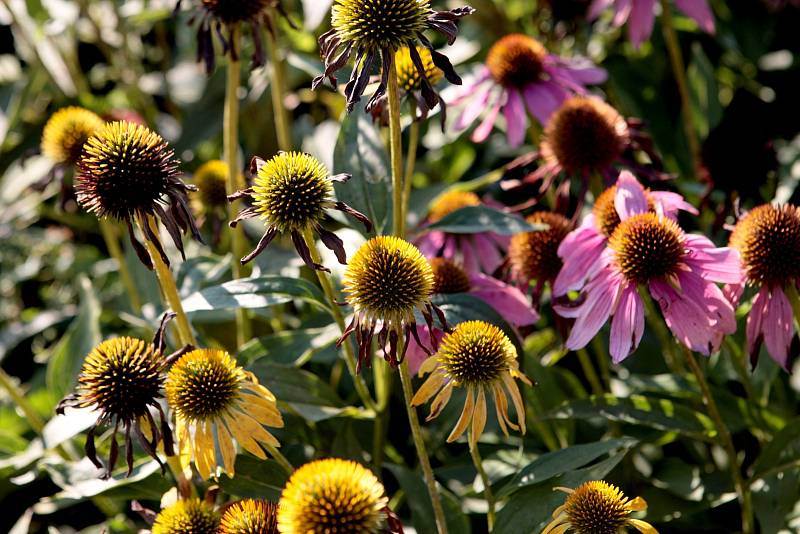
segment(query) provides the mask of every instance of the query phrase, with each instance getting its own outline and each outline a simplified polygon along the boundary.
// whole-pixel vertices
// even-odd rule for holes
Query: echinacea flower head
[[[658,0],[593,0],[588,13],[588,20],[596,20],[607,8],[613,8],[614,12],[612,23],[613,27],[620,27],[627,22],[628,35],[632,44],[637,48],[650,37],[654,26],[655,12]],[[704,32],[711,34],[715,33],[715,24],[713,14],[706,0],[674,0],[675,5],[686,15],[693,19]]]
[[[91,111],[80,107],[70,106],[58,110],[49,118],[43,130],[41,145],[41,150],[44,155],[57,164],[75,165],[79,161],[85,142],[103,127],[105,123],[101,117]]]
[[[203,241],[188,207],[187,192],[196,190],[195,186],[185,184],[179,177],[179,162],[166,142],[161,137],[144,126],[124,121],[118,121],[107,124],[86,142],[78,165],[79,171],[75,185],[78,203],[86,210],[102,218],[111,218],[126,222],[131,241],[140,259],[148,268],[152,269],[151,261],[146,251],[133,234],[132,221],[138,217],[146,239],[154,245],[167,265],[169,261],[157,234],[144,220],[156,215],[164,225],[176,246],[185,258],[181,234],[190,231],[195,240]]]
[[[250,499],[245,499],[233,503],[225,509],[220,523],[219,534],[278,534],[277,523],[278,504],[266,501]]]
[[[279,428],[283,426],[283,420],[277,408],[275,397],[268,389],[261,385],[253,374],[245,370],[225,351],[212,349],[195,349],[181,356],[172,366],[168,374],[165,387],[168,404],[176,413],[176,433],[180,449],[187,452],[186,457],[193,461],[200,475],[205,479],[216,475],[219,467],[233,477],[236,451],[234,440],[243,448],[258,458],[267,459],[260,444],[278,447],[280,442],[263,427]],[[220,467],[217,461],[217,447],[223,461]]]
[[[447,439],[448,442],[456,441],[469,427],[469,440],[472,445],[476,444],[484,429],[487,417],[487,396],[493,398],[498,422],[502,431],[507,435],[508,428],[525,433],[525,414],[521,395],[515,378],[528,385],[532,384],[519,370],[517,351],[510,339],[496,326],[480,321],[467,321],[459,324],[449,333],[444,336],[435,355],[424,362],[419,371],[420,376],[431,373],[410,402],[414,406],[422,405],[434,396],[427,421],[436,418],[448,403],[455,387],[466,389],[466,400],[461,416]],[[511,421],[508,414],[508,395],[512,399],[517,415],[517,425]]]
[[[746,329],[748,348],[754,364],[762,343],[766,345],[768,353],[783,369],[788,369],[790,348],[795,334],[794,320],[790,296],[796,294],[798,280],[800,276],[800,210],[794,205],[779,206],[766,204],[757,207],[744,215],[737,223],[730,237],[730,245],[741,253],[743,277],[740,283],[731,284],[728,289],[734,298],[734,302],[738,302],[746,284],[757,289],[747,321]]]
[[[227,163],[221,160],[210,160],[199,167],[195,172],[193,178],[198,190],[194,196],[198,200],[208,209],[219,208],[223,208],[227,206],[227,194],[226,190],[229,172]]]
[[[570,291],[582,289],[588,277],[601,258],[610,238],[621,221],[622,213],[626,212],[628,199],[637,197],[648,212],[655,213],[657,205],[665,217],[674,220],[681,209],[697,215],[697,210],[677,193],[665,191],[654,191],[647,189],[628,171],[622,171],[615,184],[603,191],[597,198],[590,214],[585,217],[579,227],[565,236],[558,248],[558,254],[564,264],[553,283],[553,294],[558,297],[565,295]]]
[[[220,522],[219,514],[214,510],[213,505],[195,498],[193,499],[179,500],[163,510],[157,515],[151,529],[152,534],[217,534]]]
[[[348,111],[352,110],[363,94],[374,66],[381,62],[381,82],[368,104],[368,110],[386,94],[389,74],[395,67],[395,53],[405,46],[419,75],[423,97],[429,110],[439,102],[439,97],[433,87],[416,45],[421,45],[429,51],[433,63],[451,83],[460,85],[461,81],[447,57],[436,50],[423,32],[430,29],[445,35],[450,45],[454,43],[458,31],[456,20],[475,11],[469,7],[462,7],[447,11],[435,11],[430,6],[430,0],[335,0],[332,10],[331,29],[319,38],[320,53],[325,63],[324,73],[313,80],[314,89],[328,77],[332,85],[336,85],[335,73],[343,67],[351,57],[355,56],[355,67],[345,90]]]
[[[415,246],[400,238],[393,236],[377,236],[364,243],[350,260],[343,278],[345,299],[354,309],[353,319],[339,340],[340,345],[350,334],[355,333],[359,348],[358,369],[365,362],[369,365],[369,352],[374,334],[378,333],[378,346],[383,346],[385,359],[393,366],[397,366],[404,356],[397,357],[398,340],[402,337],[405,341],[402,347],[407,348],[410,335],[416,335],[415,311],[420,311],[430,329],[433,330],[433,313],[437,314],[441,323],[445,324],[443,316],[430,302],[433,291],[434,279],[430,264]]]
[[[384,487],[372,472],[357,462],[335,458],[329,458],[310,462],[302,466],[292,474],[281,495],[278,511],[278,531],[284,534],[321,534],[332,533],[377,534],[384,532],[402,532],[399,522],[389,510]]]
[[[347,264],[343,244],[340,238],[322,226],[327,210],[334,209],[347,213],[363,223],[369,232],[372,228],[372,223],[366,216],[340,201],[334,199],[333,182],[346,182],[351,177],[347,173],[330,176],[325,166],[315,158],[307,154],[298,152],[282,152],[265,162],[259,158],[254,158],[251,164],[251,171],[256,175],[253,186],[229,196],[229,200],[248,197],[253,205],[244,208],[230,224],[233,228],[242,220],[258,217],[264,221],[267,228],[256,248],[241,260],[243,264],[249,262],[262,252],[279,233],[289,232],[299,255],[309,267],[318,270],[329,271],[324,266],[314,263],[303,234],[310,230],[319,234],[324,245],[334,252],[340,263]]]
[[[527,217],[526,221],[532,224],[542,224],[547,225],[546,229],[532,232],[525,232],[514,235],[510,242],[508,253],[509,264],[511,275],[522,287],[527,288],[533,280],[540,286],[548,282],[552,283],[562,268],[562,261],[558,254],[558,249],[562,241],[572,229],[573,225],[571,221],[562,215],[554,212],[540,211]]]
[[[529,112],[540,124],[545,125],[562,102],[574,94],[585,94],[587,85],[603,83],[607,73],[584,58],[563,58],[552,54],[537,40],[524,34],[510,34],[497,41],[488,52],[485,63],[478,71],[473,80],[458,91],[448,103],[454,105],[463,105],[464,109],[454,126],[456,130],[464,130],[483,115],[483,119],[472,135],[472,141],[483,142],[488,138],[501,112],[505,118],[508,141],[514,148],[522,144],[527,126],[527,116]]]
[[[163,355],[163,329],[166,322],[162,322],[153,344],[130,337],[112,338],[97,345],[86,357],[79,374],[76,391],[63,399],[55,410],[59,414],[64,414],[66,408],[87,409],[98,412],[98,418],[88,432],[85,445],[86,456],[98,469],[104,466],[97,456],[95,442],[95,434],[98,428],[109,426],[113,427],[110,450],[104,477],[110,477],[120,453],[116,435],[121,430],[125,441],[128,476],[133,470],[132,434],[136,435],[144,450],[161,464],[157,454],[157,445],[162,444],[166,454],[171,456],[173,439],[166,417],[159,403],[163,396],[162,392],[165,376],[166,359]],[[156,423],[153,412],[158,412],[161,424]]]
[[[561,487],[554,488],[568,494],[566,501],[553,512],[553,521],[547,525],[541,534],[559,534],[571,532],[578,534],[622,534],[632,527],[644,534],[657,534],[656,529],[646,521],[630,517],[633,512],[645,511],[647,504],[640,496],[630,500],[618,487],[602,481],[589,481],[574,489]]]
[[[719,348],[724,336],[735,331],[736,324],[733,307],[715,283],[735,283],[741,278],[739,254],[731,248],[717,248],[707,237],[685,234],[675,221],[664,214],[661,206],[657,205],[655,213],[651,211],[647,193],[630,175],[618,181],[617,206],[620,221],[609,238],[597,261],[583,266],[588,282],[574,305],[556,306],[556,311],[563,316],[576,319],[565,345],[571,350],[581,349],[592,339],[611,316],[610,354],[617,364],[637,348],[644,332],[644,294],[648,293],[659,305],[667,325],[678,340],[690,349],[708,355]],[[566,247],[566,239],[560,247]]]

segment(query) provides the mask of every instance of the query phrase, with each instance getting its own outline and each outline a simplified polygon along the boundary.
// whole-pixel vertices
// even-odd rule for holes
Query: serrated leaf
[[[327,309],[328,307],[323,293],[316,285],[306,280],[275,276],[265,276],[257,278],[235,280],[201,290],[194,293],[183,300],[184,310],[189,313],[218,310],[228,310],[242,308],[253,309],[262,308],[285,303],[298,299],[313,303]]]
[[[530,224],[519,216],[486,206],[468,206],[457,210],[447,215],[440,220],[427,226],[426,231],[435,230],[455,234],[470,234],[486,232],[491,232],[502,235],[512,235],[523,232],[541,231],[547,229],[547,225],[539,224]]]

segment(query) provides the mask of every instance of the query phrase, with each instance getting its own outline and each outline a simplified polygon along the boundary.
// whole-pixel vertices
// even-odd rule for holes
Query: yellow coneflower
[[[644,521],[630,517],[631,513],[646,510],[647,504],[640,496],[629,500],[620,489],[603,481],[589,481],[575,489],[560,487],[555,488],[568,494],[566,501],[553,512],[553,521],[547,525],[541,534],[563,534],[569,532],[580,534],[622,534],[632,527],[644,534],[658,534],[656,529],[650,524]]]
[[[221,466],[230,476],[234,476],[234,463],[236,451],[234,440],[250,453],[262,459],[267,457],[259,443],[279,447],[279,441],[263,427],[283,427],[283,420],[277,408],[275,397],[268,389],[261,385],[253,374],[244,370],[226,351],[210,349],[197,349],[184,354],[173,365],[168,374],[165,387],[168,404],[176,413],[176,433],[180,448],[187,452],[186,457],[188,461],[192,460],[203,479],[217,474],[219,466],[217,459],[217,447],[223,461]]]
[[[252,160],[251,169],[256,175],[253,186],[229,196],[230,200],[249,198],[253,205],[243,209],[230,224],[234,228],[240,221],[256,217],[263,219],[267,228],[256,248],[241,260],[242,264],[249,262],[263,251],[278,233],[289,232],[298,254],[310,268],[327,271],[329,270],[313,261],[303,235],[308,231],[314,231],[320,236],[324,245],[335,253],[340,263],[346,264],[346,257],[341,239],[321,225],[328,209],[336,209],[352,216],[363,223],[369,232],[372,228],[372,223],[367,217],[346,204],[333,198],[333,182],[346,182],[350,177],[349,173],[330,176],[325,166],[315,158],[307,154],[298,152],[282,152],[266,162],[257,157]]]
[[[526,288],[532,281],[536,281],[541,285],[545,283],[554,281],[562,266],[562,261],[558,254],[558,249],[562,241],[572,229],[572,223],[562,215],[552,212],[537,212],[526,218],[527,222],[534,224],[547,224],[547,229],[539,231],[522,233],[514,235],[510,242],[508,255],[512,276]]]
[[[525,434],[525,418],[523,401],[515,379],[531,386],[529,379],[519,371],[516,349],[510,339],[496,326],[480,321],[468,321],[457,325],[453,331],[445,335],[434,357],[427,359],[420,368],[419,375],[431,374],[412,399],[412,405],[417,406],[426,402],[434,396],[427,421],[436,418],[448,403],[455,387],[466,388],[466,400],[461,416],[447,439],[448,443],[455,441],[470,427],[469,441],[471,445],[476,444],[485,426],[487,414],[487,394],[494,399],[498,422],[502,431],[507,435],[509,427]],[[509,394],[517,414],[517,425],[511,421],[508,414],[508,398]]]
[[[339,341],[340,345],[351,333],[355,333],[359,347],[358,370],[365,361],[369,365],[369,353],[373,337],[378,329],[378,345],[383,347],[386,360],[393,366],[397,366],[404,355],[397,359],[397,347],[399,339],[404,339],[404,352],[410,335],[418,336],[414,314],[419,309],[433,333],[433,312],[438,315],[440,322],[444,324],[444,316],[430,301],[433,291],[434,277],[429,263],[415,246],[400,238],[392,236],[378,236],[364,243],[351,259],[344,275],[344,290],[347,302],[353,306],[354,317]],[[426,347],[417,338],[419,346]]]
[[[110,477],[118,458],[119,448],[116,437],[120,429],[124,434],[128,475],[133,471],[132,433],[136,434],[144,450],[161,464],[157,454],[157,446],[162,442],[166,455],[172,455],[172,436],[167,420],[158,400],[163,398],[162,390],[166,361],[162,354],[163,348],[163,328],[166,323],[162,322],[153,344],[129,337],[114,338],[100,343],[87,356],[80,371],[76,392],[65,397],[56,408],[57,414],[63,414],[66,408],[89,409],[99,412],[97,420],[89,430],[86,438],[85,453],[95,466],[102,468],[103,464],[97,457],[95,443],[95,432],[99,427],[113,426],[109,456],[107,461],[105,477]],[[152,411],[158,412],[161,424],[156,424]]]
[[[429,207],[427,220],[430,222],[437,222],[446,216],[460,209],[467,207],[480,205],[481,201],[479,196],[472,192],[453,190],[441,194],[432,201]]]
[[[144,126],[124,121],[118,121],[107,124],[86,142],[83,154],[79,162],[79,173],[75,186],[78,203],[86,210],[101,218],[110,217],[127,223],[130,239],[140,259],[148,268],[152,268],[150,259],[145,249],[133,235],[132,222],[135,217],[143,218],[156,215],[161,220],[179,251],[184,254],[181,233],[190,231],[195,239],[203,242],[187,204],[187,192],[197,190],[194,186],[187,185],[179,177],[179,162],[166,142],[161,137]],[[144,235],[159,251],[165,264],[170,264],[158,237],[148,224],[143,224]]]
[[[156,517],[151,530],[151,534],[217,534],[220,522],[220,516],[209,503],[196,499],[179,500],[161,511]]]
[[[332,10],[331,29],[319,38],[320,53],[325,63],[324,73],[313,81],[314,89],[327,78],[336,86],[335,73],[343,67],[351,56],[355,56],[355,68],[345,91],[348,111],[352,110],[366,88],[374,64],[380,59],[382,67],[382,81],[370,101],[369,108],[386,94],[388,74],[394,67],[396,51],[406,46],[420,76],[424,98],[430,109],[440,100],[427,77],[427,73],[417,49],[417,43],[428,49],[434,63],[451,83],[460,85],[461,81],[446,56],[436,51],[431,43],[422,33],[429,28],[445,35],[450,45],[454,43],[458,30],[455,20],[475,12],[471,7],[462,7],[447,11],[434,11],[430,6],[430,0],[335,0]]]
[[[227,217],[227,187],[228,167],[227,163],[221,160],[211,160],[198,167],[193,176],[194,185],[199,189],[191,195],[191,203],[192,209],[197,219],[197,225],[202,227],[208,223],[212,236],[212,243],[216,245],[220,240],[223,224]]]
[[[41,152],[55,163],[73,165],[77,164],[80,158],[84,144],[88,139],[102,128],[105,123],[101,117],[90,111],[80,107],[70,106],[58,110],[49,118],[44,128],[41,143]]]
[[[278,530],[283,534],[329,534],[333,533],[376,534],[387,531],[402,532],[402,528],[394,514],[388,509],[388,502],[383,485],[371,471],[354,461],[331,458],[313,461],[302,466],[293,473],[282,493],[278,509]]]
[[[233,503],[225,509],[220,525],[219,534],[278,534],[277,519],[278,505],[267,501],[250,499],[245,499]]]

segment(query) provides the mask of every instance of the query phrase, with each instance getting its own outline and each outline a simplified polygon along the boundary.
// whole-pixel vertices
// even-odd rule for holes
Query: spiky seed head
[[[179,416],[189,421],[202,421],[218,417],[231,406],[240,388],[240,383],[245,379],[243,371],[229,354],[223,350],[209,349],[197,349],[187,353],[174,363],[168,374],[165,388],[168,403]]]
[[[49,118],[44,128],[41,143],[41,150],[43,154],[55,162],[63,164],[77,164],[80,158],[84,144],[88,139],[102,128],[105,123],[101,117],[90,111],[80,107],[71,106],[59,109]]]
[[[676,275],[685,253],[683,233],[675,221],[653,213],[646,213],[633,216],[619,223],[609,240],[609,246],[614,252],[617,264],[628,280],[638,284],[648,283],[652,280],[668,278]]]
[[[179,500],[159,513],[155,519],[151,530],[152,534],[217,534],[219,523],[219,516],[210,504],[195,498],[196,499]]]
[[[470,291],[471,285],[469,277],[463,268],[450,259],[439,257],[429,260],[434,276],[433,292],[437,294],[443,294],[464,293]]]
[[[448,215],[462,208],[472,206],[477,206],[481,204],[480,196],[472,192],[454,190],[446,192],[438,196],[431,204],[429,209],[428,220],[431,222],[436,222]]]
[[[397,50],[395,57],[395,63],[398,79],[399,86],[407,93],[420,90],[422,85],[422,78],[419,71],[412,60],[409,47],[405,46]],[[443,72],[434,64],[430,50],[427,47],[415,46],[424,68],[425,76],[432,85],[437,83],[443,76]]]
[[[233,24],[241,22],[257,21],[260,15],[268,8],[277,5],[278,0],[202,0],[203,6],[217,19],[221,22],[227,24]]]
[[[281,533],[321,534],[326,533],[359,534],[377,534],[385,530],[386,514],[384,510],[388,503],[383,486],[371,471],[353,461],[333,458],[313,461],[302,466],[293,473],[281,495],[278,513],[278,528]]]
[[[540,79],[544,71],[544,65],[547,54],[547,50],[540,42],[533,38],[522,34],[510,34],[497,41],[490,49],[487,56],[486,64],[492,76],[497,83],[505,87],[514,88],[521,88]]]
[[[572,228],[571,222],[562,215],[552,212],[536,212],[525,219],[532,224],[545,224],[549,227],[544,230],[517,234],[512,237],[509,247],[508,257],[512,271],[517,275],[527,280],[553,281],[558,274],[562,266],[562,262],[557,253],[560,244]]]
[[[625,526],[631,510],[626,506],[627,500],[620,489],[603,481],[590,481],[578,487],[568,497],[565,503],[565,510],[572,528],[579,534],[619,534]]]
[[[278,505],[267,501],[250,499],[244,499],[230,505],[223,514],[218,534],[277,534],[277,517]]]
[[[151,213],[162,198],[167,193],[178,174],[179,163],[165,141],[161,137],[144,126],[124,121],[117,121],[106,125],[84,145],[84,151],[79,163],[79,173],[75,188],[79,204],[99,217],[109,216],[121,220],[129,219],[137,212]]]
[[[628,143],[629,133],[626,121],[614,108],[597,98],[593,97],[575,96],[565,101],[549,121],[545,129],[545,142],[543,148],[546,155],[551,154],[566,171],[571,173],[599,171],[612,165],[623,153]]]
[[[332,26],[340,40],[368,50],[385,49],[398,49],[410,42],[414,42],[418,39],[417,34],[426,28],[428,16],[432,13],[429,0],[336,0],[332,10]]]
[[[730,244],[740,252],[743,265],[750,283],[755,285],[784,286],[800,277],[800,210],[792,205],[777,206],[766,204],[754,208],[739,220],[730,238]]]
[[[210,208],[227,206],[227,182],[229,173],[227,163],[221,160],[210,160],[199,167],[194,174],[194,183],[198,188],[197,197],[204,207]]]
[[[451,379],[458,385],[487,385],[499,379],[514,366],[517,356],[517,351],[510,339],[498,327],[482,321],[467,321],[457,325],[453,331],[444,336],[436,356],[440,365]]]
[[[254,205],[263,219],[270,225],[281,231],[302,231],[322,220],[325,214],[325,210],[330,204],[333,191],[333,186],[325,166],[315,158],[307,154],[298,152],[283,152],[270,159],[260,169],[255,179],[253,190]]]
[[[400,238],[393,236],[377,236],[368,241],[360,247],[350,261],[344,276],[344,288],[347,300],[357,311],[361,311],[373,318],[391,321],[400,321],[413,317],[414,311],[430,299],[433,291],[434,278],[431,267],[427,260],[415,246]]]

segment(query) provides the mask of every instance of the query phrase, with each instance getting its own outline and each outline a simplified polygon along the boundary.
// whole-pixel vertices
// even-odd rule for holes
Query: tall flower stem
[[[356,372],[356,357],[352,343],[347,339],[343,345],[346,357],[345,361],[353,379],[356,390],[362,402],[367,409],[376,411],[376,406],[361,375]],[[345,319],[338,303],[339,299],[327,273],[315,269],[320,284],[329,302],[330,309],[334,319],[342,332],[344,332],[346,327]],[[306,229],[303,234],[304,239],[309,249],[313,263],[320,263],[321,259],[314,240],[313,235],[310,229]]]
[[[226,89],[224,105],[223,146],[224,158],[228,168],[228,180],[227,189],[228,195],[245,188],[241,167],[238,161],[238,137],[239,107],[238,92],[240,84],[241,70],[241,60],[233,58],[234,54],[230,54],[226,75]],[[233,279],[243,278],[244,270],[239,260],[247,253],[247,245],[243,224],[231,230],[232,234],[231,248],[232,256],[231,264]],[[251,327],[244,308],[236,308],[237,346],[242,345],[251,338]],[[238,26],[231,28],[230,45],[235,53],[240,52],[240,30]],[[229,207],[231,221],[235,218],[238,210],[236,203],[231,203]]]
[[[141,311],[142,304],[123,252],[120,246],[117,232],[113,223],[106,219],[101,218],[99,221],[101,232],[110,255],[117,262],[120,279],[127,293],[130,305],[133,311],[137,313]]]
[[[389,68],[388,81],[388,97],[390,144],[390,151],[393,197],[393,234],[402,238],[405,234],[404,183],[402,142],[401,135],[401,124],[399,90],[397,75],[394,63],[392,62],[384,68]]]
[[[272,70],[271,92],[274,120],[278,145],[280,150],[289,151],[292,147],[292,140],[289,122],[284,104],[284,96],[286,88],[284,73],[284,63],[280,53],[277,41],[277,18],[274,10],[270,10],[271,27],[266,32]]]
[[[598,375],[593,366],[590,355],[588,353],[585,349],[580,349],[576,352],[582,369],[591,387],[593,393],[597,395],[603,395],[604,389]]]
[[[721,416],[717,405],[712,395],[704,373],[691,350],[679,343],[691,370],[698,382],[709,415],[715,424],[720,444],[727,454],[731,473],[741,506],[742,524],[742,534],[752,534],[754,530],[754,524],[752,498],[749,486],[744,482],[739,461],[730,433]]]
[[[403,196],[404,220],[406,219],[407,210],[409,205],[416,160],[420,137],[420,123],[416,117],[417,107],[413,100],[410,104],[410,111],[412,122],[409,128],[409,145],[407,149],[404,178]]]
[[[417,414],[416,409],[411,403],[413,395],[413,388],[407,360],[405,358],[399,367],[401,381],[408,418],[411,427],[413,440],[424,476],[434,513],[435,520],[439,534],[448,534],[447,526],[439,492],[436,483],[425,443],[422,434]],[[399,338],[399,345],[403,344],[403,339]],[[398,346],[398,352],[401,352],[402,347]]]
[[[483,466],[477,443],[474,444],[470,444],[470,451],[472,459],[484,486],[484,495],[486,499],[488,507],[487,516],[488,531],[492,532],[495,520],[495,506],[496,502],[491,487],[491,483]]]
[[[662,10],[661,23],[673,73],[677,84],[681,100],[681,110],[687,142],[693,166],[692,172],[697,173],[700,166],[700,146],[696,130],[693,123],[691,98],[689,92],[686,74],[686,69],[673,19],[671,6],[669,0],[660,0]]]
[[[196,339],[193,333],[191,325],[184,311],[180,297],[177,290],[176,284],[169,267],[164,263],[159,252],[156,248],[148,239],[143,239],[144,243],[148,251],[159,281],[160,286],[166,302],[176,314],[176,327],[180,343],[184,345],[197,345]],[[150,231],[157,236],[159,231],[153,220],[152,216],[146,216],[137,221],[143,230],[145,224],[149,225]]]

